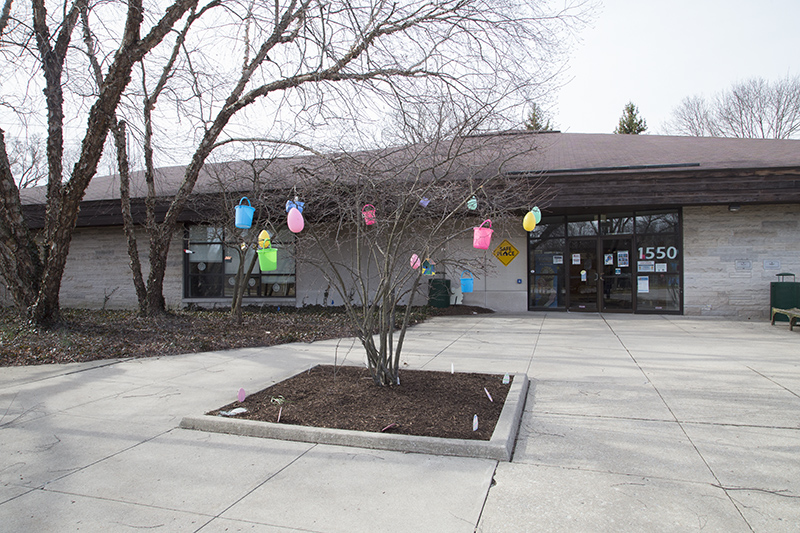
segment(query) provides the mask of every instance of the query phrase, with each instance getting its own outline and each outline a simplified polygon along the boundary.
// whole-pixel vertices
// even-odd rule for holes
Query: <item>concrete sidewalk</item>
[[[353,339],[148,359],[0,369],[0,531],[129,531],[379,532],[670,531],[796,531],[800,522],[800,335],[783,325],[663,316],[532,313],[438,318],[409,330],[403,359],[409,368],[526,373],[532,379],[513,462],[400,453],[207,433],[176,428],[184,416],[202,413],[232,401],[241,386],[252,393],[314,364],[364,360]]]

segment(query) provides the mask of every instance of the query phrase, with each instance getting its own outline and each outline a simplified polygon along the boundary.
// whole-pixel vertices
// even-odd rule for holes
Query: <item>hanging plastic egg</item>
[[[259,248],[267,248],[271,245],[271,241],[269,233],[265,230],[262,230],[258,236],[258,244]]]
[[[417,269],[421,266],[421,262],[419,256],[416,254],[412,254],[412,255],[410,259],[410,265],[413,269]]]
[[[535,218],[535,221],[537,224],[541,222],[542,215],[540,210],[538,207],[534,207],[531,209],[531,213],[533,213]]]
[[[304,219],[302,215],[298,209],[293,207],[289,211],[287,218],[287,223],[289,230],[294,233],[298,233],[303,230],[304,226]]]
[[[535,214],[531,211],[524,216],[523,221],[523,227],[526,231],[530,232],[535,228],[536,224]]]
[[[473,210],[477,209],[478,205],[477,197],[473,195],[467,202],[467,205],[468,209]]]

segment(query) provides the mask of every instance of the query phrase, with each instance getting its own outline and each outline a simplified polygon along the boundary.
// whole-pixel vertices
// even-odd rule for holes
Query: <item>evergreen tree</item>
[[[647,127],[646,122],[643,118],[639,117],[639,112],[637,107],[631,102],[630,102],[624,106],[623,114],[620,118],[618,126],[614,131],[615,134],[638,134],[646,131]]]
[[[525,123],[525,126],[528,131],[554,131],[554,127],[551,123],[549,118],[545,116],[545,114],[539,105],[535,103],[533,103],[531,111]]]

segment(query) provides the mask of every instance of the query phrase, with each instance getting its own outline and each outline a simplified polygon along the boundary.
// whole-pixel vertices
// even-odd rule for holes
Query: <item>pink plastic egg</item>
[[[302,215],[298,209],[293,206],[289,211],[287,218],[288,229],[294,233],[298,233],[303,230],[304,226],[304,219]]]

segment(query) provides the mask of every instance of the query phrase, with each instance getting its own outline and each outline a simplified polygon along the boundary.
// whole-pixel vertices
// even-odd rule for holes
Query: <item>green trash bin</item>
[[[780,273],[775,275],[782,280],[770,283],[770,310],[769,314],[771,317],[771,309],[776,308],[785,309],[800,308],[800,282],[794,281],[795,275],[791,273]],[[779,314],[775,316],[775,321],[785,322],[789,321],[788,317]],[[792,281],[785,281],[787,277],[792,277]]]
[[[437,308],[446,308],[450,306],[450,280],[446,279],[431,279],[429,282],[429,290],[428,305]]]

